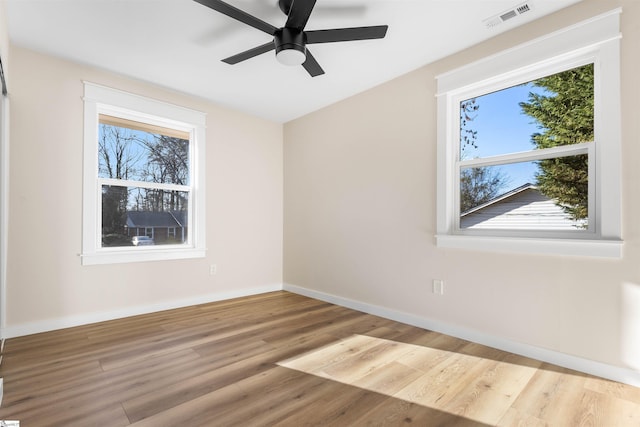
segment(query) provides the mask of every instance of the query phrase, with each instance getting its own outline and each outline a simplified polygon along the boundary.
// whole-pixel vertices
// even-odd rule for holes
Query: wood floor
[[[277,292],[12,339],[7,342],[1,373],[4,378],[4,398],[0,413],[0,420],[21,420],[20,427],[51,426],[183,426],[296,426],[315,425],[348,426],[374,425],[457,426],[640,426],[640,390],[432,332],[286,292]]]

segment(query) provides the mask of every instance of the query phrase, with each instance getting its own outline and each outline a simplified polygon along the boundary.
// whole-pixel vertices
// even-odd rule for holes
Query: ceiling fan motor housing
[[[299,65],[303,63],[306,58],[306,35],[303,31],[293,28],[284,27],[275,31],[274,38],[276,56],[280,62],[289,65]]]

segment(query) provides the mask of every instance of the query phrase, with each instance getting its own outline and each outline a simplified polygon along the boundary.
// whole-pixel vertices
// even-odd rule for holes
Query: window
[[[593,124],[594,63],[584,65],[500,90],[460,101],[460,115],[459,144],[455,166],[459,189],[459,203],[455,228],[462,233],[477,230],[509,230],[524,235],[538,236],[545,235],[573,237],[594,231],[593,214],[590,222],[589,200],[593,201],[593,171],[589,171],[589,157],[593,158],[594,139]]]
[[[85,118],[83,214],[83,264],[94,264],[204,257],[204,113],[198,112],[85,82]],[[143,244],[140,236],[149,237]]]
[[[439,246],[517,252],[530,252],[617,257],[621,255],[620,202],[619,10],[609,13],[438,77],[438,227],[437,242]]]

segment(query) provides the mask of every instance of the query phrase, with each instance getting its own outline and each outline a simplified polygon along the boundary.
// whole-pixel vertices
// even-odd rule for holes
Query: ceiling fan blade
[[[307,44],[312,44],[336,42],[361,40],[378,39],[385,37],[388,27],[387,25],[382,25],[380,26],[373,26],[335,29],[321,30],[305,31]]]
[[[193,0],[214,10],[239,21],[271,35],[275,33],[277,29],[276,27],[235,7],[220,0]]]
[[[302,65],[309,74],[313,77],[324,74],[324,71],[316,60],[308,49],[306,52],[306,60]]]
[[[240,53],[224,59],[222,61],[228,64],[236,64],[243,61],[275,49],[275,45],[273,41],[256,47]]]
[[[293,0],[288,16],[285,27],[290,28],[294,28],[302,31],[306,25],[317,0]]]

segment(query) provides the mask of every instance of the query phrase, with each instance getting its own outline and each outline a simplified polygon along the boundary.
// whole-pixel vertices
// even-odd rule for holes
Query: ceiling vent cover
[[[485,26],[490,29],[506,21],[517,17],[532,10],[533,8],[531,3],[527,2],[519,5],[511,9],[507,10],[492,17],[486,19],[482,21]]]

